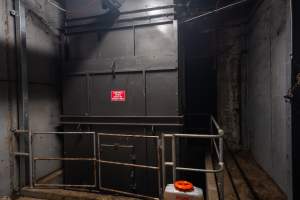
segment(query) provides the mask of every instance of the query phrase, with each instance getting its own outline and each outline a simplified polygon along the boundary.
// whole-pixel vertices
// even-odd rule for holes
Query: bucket
[[[164,200],[204,200],[203,191],[202,189],[198,188],[193,186],[193,184],[187,181],[177,181],[173,184],[168,184],[165,190],[164,195]]]

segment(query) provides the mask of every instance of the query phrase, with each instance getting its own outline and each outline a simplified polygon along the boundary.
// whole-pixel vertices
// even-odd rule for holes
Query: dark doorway
[[[208,127],[210,115],[214,115],[216,111],[217,74],[215,62],[214,49],[215,40],[214,35],[208,32],[202,32],[203,27],[207,26],[201,26],[202,23],[197,23],[197,25],[191,24],[184,25],[183,29],[185,52],[185,68],[186,100],[185,115],[186,129],[189,131],[197,131],[201,130],[206,131]]]

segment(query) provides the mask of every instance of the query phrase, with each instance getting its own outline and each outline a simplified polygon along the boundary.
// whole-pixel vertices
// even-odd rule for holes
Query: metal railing
[[[159,199],[157,198],[145,195],[142,195],[134,193],[126,192],[119,190],[108,188],[103,187],[101,179],[101,165],[104,164],[108,164],[122,166],[137,168],[152,170],[154,170],[157,172],[158,182],[158,188],[159,198],[161,195],[161,178],[160,147],[160,140],[159,136],[136,135],[135,135],[114,134],[97,133],[98,139],[97,137],[98,145],[98,166],[99,190],[113,192],[122,194],[129,195],[140,198],[155,199]],[[101,143],[101,137],[108,137],[129,138],[138,138],[143,139],[147,138],[156,140],[156,150],[157,162],[157,166],[143,165],[133,164],[131,163],[119,162],[104,160],[101,157],[100,149]]]
[[[19,139],[18,143],[17,141],[17,146],[20,146],[19,141],[20,143],[20,137],[26,135],[28,136],[28,152],[21,152],[20,153],[19,148],[17,152],[14,152],[14,155],[21,158],[27,158],[29,163],[28,165],[29,175],[29,186],[32,187],[33,187],[33,177],[32,170],[33,172],[32,152],[32,132],[29,130],[12,130],[12,131]]]
[[[224,148],[223,140],[224,132],[220,127],[213,116],[211,116],[210,134],[162,134],[162,169],[163,183],[163,187],[167,186],[166,185],[166,167],[171,165],[172,169],[173,182],[177,181],[177,171],[187,171],[192,172],[209,173],[213,173],[215,174],[220,173],[220,177],[218,183],[220,199],[224,200],[224,180],[223,176],[224,166],[223,156]],[[218,158],[218,169],[203,169],[189,168],[177,166],[177,156],[176,139],[179,138],[202,139],[211,140],[213,146]],[[165,155],[165,141],[167,138],[171,138],[172,144],[172,162],[166,162]],[[214,127],[218,131],[214,135]],[[220,143],[217,145],[216,140]]]
[[[28,157],[29,163],[29,181],[30,187],[69,187],[92,188],[97,188],[100,190],[129,195],[140,198],[157,199],[162,198],[163,189],[166,185],[166,167],[168,166],[172,167],[173,182],[175,182],[177,178],[177,171],[185,171],[203,173],[210,173],[219,174],[217,179],[220,199],[224,200],[224,184],[223,141],[224,132],[212,116],[210,119],[210,133],[208,134],[161,134],[161,136],[134,135],[116,134],[111,134],[91,132],[36,132],[34,133],[30,131],[16,130],[13,132],[20,134],[28,134],[28,152],[15,152],[15,156]],[[157,172],[157,176],[158,198],[109,188],[103,186],[102,181],[101,166],[105,164],[108,165],[114,165],[126,167],[130,167],[143,169],[154,170]],[[155,139],[156,147],[157,166],[136,164],[123,162],[111,161],[102,159],[101,154],[101,137],[133,138],[150,139]],[[39,184],[36,180],[36,162],[45,160],[62,161],[85,161],[93,163],[94,183],[90,185],[56,184]],[[89,135],[93,138],[92,143],[93,152],[91,157],[60,157],[38,156],[34,156],[33,145],[33,135]],[[181,138],[184,138],[210,140],[218,160],[216,169],[205,169],[189,168],[177,166],[177,148],[176,141]],[[166,155],[166,140],[170,138],[172,143],[171,148],[172,158],[171,162],[166,162],[165,153]]]
[[[96,138],[96,133],[94,132],[36,132],[31,134],[31,138],[35,135],[90,135],[93,139],[92,145],[93,151],[93,156],[91,157],[52,157],[46,156],[40,157],[34,156],[33,148],[31,147],[32,150],[31,153],[32,154],[30,163],[32,163],[32,168],[30,172],[31,176],[30,174],[32,185],[34,187],[72,187],[89,188],[93,188],[97,187],[96,169],[97,167],[96,163],[97,161]],[[84,161],[91,162],[93,163],[94,183],[90,185],[86,185],[62,184],[41,184],[37,183],[36,178],[36,162],[39,161]],[[32,143],[31,145],[28,146],[32,146]]]

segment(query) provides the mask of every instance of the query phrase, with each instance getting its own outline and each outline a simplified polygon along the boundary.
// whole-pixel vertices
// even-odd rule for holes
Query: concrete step
[[[84,192],[75,191],[60,189],[41,189],[23,188],[21,192],[21,196],[24,196],[21,198],[33,198],[37,199],[54,200],[138,200],[135,198],[126,197],[114,195],[104,195],[96,193]],[[26,199],[19,199],[22,200],[28,200]]]

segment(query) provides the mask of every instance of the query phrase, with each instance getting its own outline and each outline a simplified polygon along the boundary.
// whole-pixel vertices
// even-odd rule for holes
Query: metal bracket
[[[9,11],[10,15],[16,17],[14,16],[19,16],[17,11],[15,10],[11,10]]]
[[[115,79],[116,77],[116,63],[114,60],[111,67],[112,69],[113,78]]]

